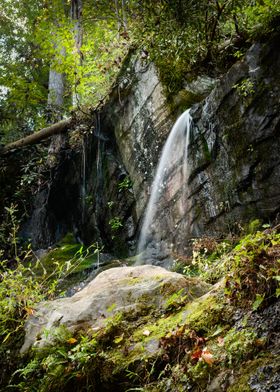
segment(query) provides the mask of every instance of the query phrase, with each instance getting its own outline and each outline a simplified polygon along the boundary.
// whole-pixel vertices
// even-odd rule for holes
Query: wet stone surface
[[[265,392],[280,391],[280,366],[274,367],[270,365],[266,366],[264,366],[259,368],[256,373],[256,374],[251,377],[249,381],[249,385],[252,391],[257,392]]]
[[[269,343],[273,343],[279,337],[280,325],[280,302],[279,300],[262,311],[258,313],[252,313],[248,320],[248,325],[253,328],[259,336],[263,336],[267,338]]]

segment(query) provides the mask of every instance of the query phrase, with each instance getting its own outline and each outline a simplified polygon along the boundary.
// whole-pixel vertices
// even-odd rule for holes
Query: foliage
[[[16,206],[12,205],[6,209],[10,216],[11,222],[10,226],[9,245],[11,249],[8,253],[11,257],[8,261],[4,256],[4,252],[0,251],[0,324],[1,358],[0,363],[3,370],[3,375],[0,380],[4,383],[12,370],[13,366],[18,366],[19,361],[17,351],[22,344],[25,321],[34,314],[35,310],[36,304],[44,300],[51,299],[59,295],[64,295],[64,290],[68,287],[71,281],[70,277],[99,262],[99,254],[102,249],[98,243],[91,245],[88,249],[78,244],[66,244],[64,239],[61,244],[60,248],[50,251],[49,254],[41,259],[38,259],[32,250],[30,245],[25,247],[19,242],[18,233],[19,223],[16,216],[17,211]],[[28,365],[27,373],[31,372],[30,367],[35,370],[34,361]],[[78,347],[73,356],[82,356]],[[54,367],[49,363],[50,373],[54,374]],[[68,285],[65,283],[68,278]]]
[[[251,95],[254,94],[255,90],[255,86],[253,81],[248,78],[249,79],[245,79],[241,82],[235,85],[234,86],[240,96],[246,97]]]
[[[193,78],[199,68],[207,72],[214,73],[220,72],[224,66],[229,66],[234,59],[234,55],[245,46],[260,33],[267,34],[277,29],[277,21],[279,17],[279,4],[278,0],[253,1],[249,0],[243,1],[235,0],[229,1],[225,0],[213,1],[204,0],[183,2],[179,0],[171,1],[162,0],[155,2],[145,0],[140,4],[136,2],[131,8],[131,13],[136,16],[137,25],[133,25],[135,38],[143,42],[142,46],[145,52],[156,63],[159,68],[162,79],[170,96],[182,89],[184,80]]]
[[[0,230],[0,247],[4,252],[4,258],[10,259],[14,259],[14,247],[11,246],[10,239],[15,237],[11,234],[13,230],[13,220],[17,220],[17,226],[22,226],[22,222],[24,222],[29,215],[33,200],[32,195],[34,195],[45,186],[49,178],[50,170],[47,163],[46,154],[46,149],[37,147],[31,150],[32,157],[30,160],[30,155],[25,152],[21,152],[8,157],[4,157],[1,163],[0,184],[1,188],[0,203],[0,215],[1,219]],[[17,244],[22,245],[23,240],[17,236]]]
[[[63,327],[47,332],[40,346],[36,348],[25,364],[14,375],[13,382],[19,390],[25,390],[30,384],[37,390],[67,390],[70,384],[77,390],[89,390],[89,382],[93,390],[98,390],[106,384],[122,390],[123,384],[127,388],[153,391],[166,390],[170,382],[174,384],[173,390],[181,390],[198,387],[205,391],[210,380],[229,369],[232,373],[243,364],[248,364],[250,359],[260,359],[259,353],[263,352],[265,357],[266,338],[258,334],[247,321],[248,317],[242,318],[248,312],[241,309],[248,305],[258,310],[267,305],[275,296],[275,289],[279,281],[279,235],[276,229],[253,232],[238,241],[238,243],[230,252],[227,245],[222,256],[227,262],[222,261],[223,275],[227,273],[227,278],[219,283],[215,288],[205,295],[189,303],[183,290],[170,295],[167,299],[160,315],[155,310],[147,311],[146,307],[139,318],[130,312],[115,312],[114,302],[106,311],[115,313],[106,319],[103,327],[73,335]],[[208,238],[196,241],[195,247],[196,251],[216,252],[221,243]],[[229,279],[234,290],[239,290],[238,302],[236,300],[237,294],[229,291]],[[236,285],[237,278],[240,285],[247,283],[243,287],[246,297]],[[255,277],[261,272],[259,284],[260,288],[256,288]],[[214,259],[212,267],[217,268]],[[260,260],[265,269],[260,268]],[[266,279],[262,280],[265,273]],[[268,286],[264,287],[264,281]]]
[[[110,218],[109,224],[111,228],[112,231],[118,231],[122,226],[123,228],[123,224],[120,217],[115,217],[111,219]]]
[[[5,0],[1,3],[1,15],[0,67],[1,71],[0,82],[1,89],[0,94],[0,112],[1,122],[0,133],[5,135],[4,141],[9,140],[9,133],[13,133],[15,137],[19,137],[20,134],[24,134],[44,125],[43,113],[47,95],[47,89],[46,89],[48,70],[44,61],[39,54],[39,49],[34,40],[34,25],[35,21],[39,16],[41,9],[39,2],[32,2],[32,5],[29,1],[13,2]]]
[[[69,18],[69,4],[56,1],[12,2],[5,0],[0,15],[2,37],[0,43],[0,107],[2,142],[32,131],[46,123],[47,77],[50,68],[65,75],[68,85],[67,94],[69,98],[73,91],[79,96],[78,106],[98,102],[109,91],[129,46],[134,43],[142,49],[142,57],[155,61],[168,90],[172,94],[181,89],[183,81],[198,63],[210,72],[219,72],[219,57],[222,42],[228,40],[233,57],[241,58],[244,50],[235,41],[247,42],[276,30],[280,12],[278,0],[250,1],[171,1],[167,0],[138,2],[134,1],[97,2],[84,1],[83,24],[84,36],[80,54],[75,49],[75,22]],[[129,326],[121,312],[108,319],[104,329],[96,335],[73,335],[62,327],[49,332],[45,337],[50,343],[35,350],[29,362],[14,374],[15,390],[29,390],[30,386],[41,391],[67,389],[71,384],[86,386],[94,363],[99,361],[110,369],[108,379],[112,381],[112,365],[117,364],[135,383],[142,383],[131,390],[145,390],[145,384],[168,379],[182,385],[197,384],[203,388],[209,377],[220,368],[233,367],[250,358],[259,350],[256,333],[245,326],[236,328],[226,312],[225,303],[230,310],[232,305],[258,312],[280,296],[280,235],[277,230],[270,229],[263,231],[251,232],[232,249],[235,240],[223,241],[206,237],[193,241],[193,261],[184,269],[185,275],[199,275],[213,282],[226,274],[225,285],[216,297],[213,293],[190,305],[186,304],[186,296],[181,292],[174,293],[167,301],[160,318],[147,327],[143,320]],[[33,314],[37,302],[56,297],[63,279],[83,270],[97,260],[102,247],[97,243],[86,249],[78,244],[60,244],[59,249],[53,249],[45,259],[38,260],[29,246],[21,247],[19,236],[18,206],[12,203],[5,208],[8,223],[0,226],[0,238],[10,249],[9,253],[1,251],[0,272],[0,329],[2,364],[15,343],[19,348],[23,330],[23,324]],[[19,185],[36,190],[44,178],[38,167],[38,160],[34,158],[23,170]],[[249,78],[234,86],[239,94],[246,97],[254,93],[254,84]],[[160,350],[156,358],[149,352],[145,358],[143,350],[159,338]],[[117,232],[123,225],[121,217],[113,217],[109,222],[112,232]],[[129,189],[132,185],[129,177],[118,183],[119,192]],[[114,202],[108,201],[108,206],[111,210]]]
[[[50,0],[52,1],[37,0],[31,4],[27,1],[13,2],[6,0],[1,3],[1,22],[0,63],[1,74],[0,81],[0,112],[1,122],[0,133],[5,143],[14,138],[18,138],[23,134],[32,132],[45,126],[49,116],[47,107],[48,87],[48,77],[50,69],[64,76],[66,83],[64,112],[70,111],[72,104],[72,93],[79,101],[75,103],[80,107],[86,104],[95,105],[106,95],[120,67],[129,45],[128,38],[120,34],[118,21],[115,12],[115,6],[109,2],[104,7],[104,2],[97,1],[94,6],[90,0],[83,2],[82,19],[79,21],[82,39],[79,48],[76,47],[77,20],[70,17],[70,9],[75,1]]]
[[[84,259],[80,257],[74,257],[66,263],[62,264],[53,259],[51,270],[48,270],[40,259],[34,260],[35,256],[29,246],[26,251],[15,250],[15,256],[14,265],[7,261],[2,259],[0,267],[1,273],[0,300],[2,310],[0,316],[0,335],[3,343],[9,339],[10,335],[16,333],[22,329],[26,318],[33,314],[33,309],[36,303],[48,298],[53,298],[56,293],[57,287],[61,279],[64,279],[77,268]],[[12,242],[16,247],[16,237]]]
[[[195,77],[194,67],[198,71],[202,68],[210,74],[216,73],[240,56],[249,42],[263,34],[267,35],[277,30],[280,11],[278,0],[251,1],[231,0],[208,1],[204,0],[183,2],[166,0],[153,1],[117,0],[113,2],[84,0],[82,14],[79,20],[70,17],[74,2],[57,0],[46,1],[40,0],[31,3],[25,0],[14,2],[4,0],[1,5],[0,78],[0,116],[1,120],[0,133],[5,143],[44,126],[48,120],[47,98],[48,94],[48,77],[50,69],[64,76],[66,83],[64,113],[72,108],[72,95],[76,97],[74,104],[83,111],[85,105],[95,105],[102,101],[114,83],[123,61],[131,46],[140,48],[142,58],[154,61],[158,67],[163,81],[170,96],[182,89],[184,80]],[[77,34],[80,34],[80,41],[77,47]]]
[[[251,306],[254,311],[268,303],[280,295],[279,281],[280,269],[279,253],[280,241],[280,236],[276,229],[271,229],[264,225],[265,230],[261,231],[255,229],[260,226],[260,222],[256,220],[249,224],[248,229],[249,233],[237,242],[236,237],[226,241],[219,242],[210,238],[202,238],[193,241],[193,254],[191,262],[183,270],[184,274],[188,276],[203,276],[208,282],[215,282],[222,277],[226,276],[226,285],[225,292],[228,297],[233,303],[245,306]]]
[[[250,355],[252,355],[257,349],[256,341],[257,337],[256,333],[250,328],[238,330],[235,328],[231,328],[227,333],[222,342],[222,346],[226,350],[227,356],[226,360],[228,364],[232,366],[240,362]]]
[[[20,381],[14,387],[20,390],[26,391],[32,379],[32,388],[40,391],[59,390],[66,387],[71,384],[71,387],[77,383],[83,384],[88,377],[87,374],[88,368],[94,359],[96,354],[95,352],[96,342],[95,338],[84,335],[78,335],[74,337],[64,326],[59,326],[53,330],[45,332],[47,338],[50,343],[45,345],[43,348],[34,349],[33,356],[24,368],[17,370],[12,377]]]
[[[239,20],[240,28],[243,30],[247,30],[250,36],[254,38],[259,38],[262,36],[271,34],[276,29],[279,24],[280,9],[280,5],[278,0],[264,0],[260,1],[251,1],[245,2],[244,7],[240,6],[236,10]]]
[[[235,239],[231,238],[220,241],[214,238],[208,237],[201,237],[193,240],[192,247],[192,257],[190,262],[183,268],[183,273],[188,276],[202,276],[207,278],[208,272],[215,261],[220,259],[222,255],[229,253],[233,246]]]
[[[131,189],[132,185],[132,182],[130,178],[128,177],[130,176],[126,176],[123,180],[118,183],[118,189],[119,191]]]
[[[230,270],[226,277],[226,287],[225,292],[232,301],[244,306],[252,306],[253,310],[257,310],[260,306],[268,303],[274,299],[279,295],[280,256],[280,235],[276,230],[268,229],[263,232],[259,231],[254,234],[250,234],[240,241],[227,261],[228,266],[230,262]]]

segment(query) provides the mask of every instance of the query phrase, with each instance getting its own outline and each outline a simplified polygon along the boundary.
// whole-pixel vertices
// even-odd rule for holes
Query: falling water
[[[163,149],[154,180],[152,185],[150,198],[145,213],[138,245],[138,264],[143,263],[147,260],[159,256],[160,253],[167,256],[170,249],[174,244],[169,244],[161,238],[160,227],[167,219],[169,223],[168,228],[173,233],[176,223],[172,213],[166,218],[167,211],[164,210],[167,203],[166,199],[171,199],[177,191],[182,191],[182,202],[179,208],[179,215],[182,217],[186,211],[186,207],[183,202],[187,199],[186,189],[188,177],[188,149],[190,136],[191,120],[190,110],[186,110],[177,120],[170,133]],[[178,175],[178,167],[180,167],[179,176]],[[177,179],[173,177],[177,175]]]
[[[82,180],[81,191],[81,195],[82,213],[82,220],[83,224],[85,220],[86,194],[86,149],[85,136],[83,136],[82,141],[82,161],[81,174]]]

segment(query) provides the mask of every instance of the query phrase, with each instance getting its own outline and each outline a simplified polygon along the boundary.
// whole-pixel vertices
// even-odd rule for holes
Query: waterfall
[[[145,263],[146,259],[149,263],[153,258],[157,259],[167,257],[175,244],[176,238],[170,242],[177,223],[176,222],[180,221],[186,213],[187,187],[188,173],[188,150],[192,120],[189,109],[178,118],[171,131],[164,146],[152,185],[151,192],[147,207],[145,212],[138,245],[138,264]],[[176,211],[167,211],[166,206],[175,199],[179,191],[181,196]],[[164,239],[162,231],[167,230],[168,239]]]

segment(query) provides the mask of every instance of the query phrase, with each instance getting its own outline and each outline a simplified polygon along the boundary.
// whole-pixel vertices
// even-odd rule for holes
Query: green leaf
[[[252,306],[253,310],[255,311],[259,308],[263,301],[265,297],[265,294],[256,294],[256,298]]]
[[[123,334],[119,336],[118,336],[114,339],[114,343],[118,344],[122,342],[124,337],[124,334]]]

